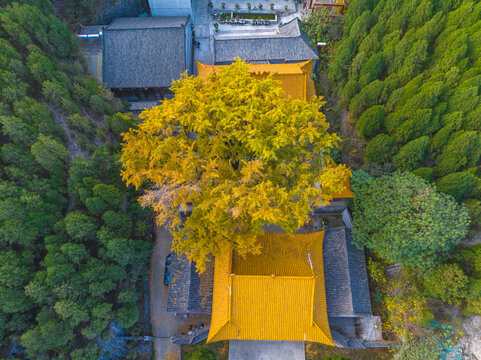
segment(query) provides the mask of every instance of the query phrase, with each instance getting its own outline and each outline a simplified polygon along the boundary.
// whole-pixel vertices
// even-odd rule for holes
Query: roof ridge
[[[346,254],[347,264],[347,271],[349,284],[349,288],[352,289],[351,269],[349,265],[350,259],[348,247],[348,242],[346,230],[347,229],[345,226],[341,228],[344,233],[344,241],[345,245],[344,249]],[[350,306],[352,310],[353,315],[354,313],[354,307],[352,291],[353,290],[349,291],[350,302]]]
[[[309,279],[314,279],[317,277],[315,275],[311,276],[285,276],[279,275],[281,276],[273,275],[275,276],[269,275],[240,275],[232,274],[231,277],[240,278],[255,278],[262,279],[262,278],[269,279],[300,279],[304,280]]]

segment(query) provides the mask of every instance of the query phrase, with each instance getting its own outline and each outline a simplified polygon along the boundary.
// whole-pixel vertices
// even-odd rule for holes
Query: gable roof
[[[244,60],[255,62],[265,61],[279,63],[308,61],[310,59],[318,59],[317,52],[310,45],[304,34],[301,32],[298,19],[295,19],[279,28],[278,32],[274,34],[259,35],[255,33],[249,34],[248,33],[230,36],[216,36],[214,40],[214,63],[218,65],[232,63],[234,58],[238,57]]]
[[[256,78],[261,79],[266,78],[269,74],[273,74],[273,79],[281,81],[281,86],[285,92],[286,97],[290,96],[295,99],[309,100],[308,99],[315,95],[315,88],[314,83],[311,77],[313,64],[313,58],[304,62],[296,63],[268,64],[248,64],[249,73]],[[207,78],[211,74],[216,74],[226,65],[207,65],[197,62],[198,75],[203,78]]]
[[[189,17],[149,17],[143,18],[138,17],[134,18],[119,18],[103,30],[103,83],[106,88],[133,88],[170,87],[173,79],[178,79],[188,66],[186,62],[185,45],[185,27],[189,21]]]
[[[324,272],[322,262],[322,244],[324,232],[291,235],[274,233],[266,234],[258,237],[258,241],[264,248],[261,254],[248,257],[243,259],[230,250],[215,258],[213,308],[208,342],[232,339],[261,340],[312,341],[333,345],[327,318],[324,284]],[[239,274],[233,272],[238,270]]]
[[[352,233],[351,229],[343,227],[339,228],[326,229],[323,247],[327,309],[330,316],[372,315],[371,307],[368,280],[364,252],[356,247],[352,242]]]
[[[167,311],[177,313],[197,313],[210,314],[212,310],[212,299],[214,263],[213,259],[206,263],[206,270],[201,274],[197,273],[195,263],[189,260],[184,254],[179,257],[174,251],[171,258],[170,273],[170,279],[168,293]]]

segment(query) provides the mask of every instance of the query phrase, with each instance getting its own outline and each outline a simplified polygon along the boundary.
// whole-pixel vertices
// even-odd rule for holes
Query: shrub
[[[351,360],[351,358],[336,354],[337,355],[328,355],[322,359],[326,360]]]
[[[105,116],[105,119],[112,132],[120,139],[121,134],[128,131],[129,129],[137,126],[137,119],[132,115],[128,113],[118,113],[112,116]]]
[[[120,190],[115,187],[116,186],[103,184],[102,183],[94,186],[93,191],[94,195],[99,197],[106,203],[113,208],[119,207],[123,200],[123,196]]]
[[[350,104],[349,109],[353,117],[359,117],[365,109],[377,104],[380,97],[383,91],[384,84],[379,80],[375,80],[363,88],[352,100]]]
[[[436,184],[438,189],[442,192],[450,195],[454,197],[458,201],[462,199],[465,193],[469,192],[474,184],[475,176],[470,173],[466,172],[458,172],[451,174],[447,175],[437,180]]]
[[[388,176],[370,179],[359,186],[353,187],[355,197],[354,202],[354,237],[356,242],[375,250],[380,257],[392,262],[398,262],[421,269],[427,269],[436,266],[447,257],[455,246],[463,239],[467,232],[469,221],[467,210],[463,206],[459,206],[452,198],[436,191],[435,187],[424,180],[410,173],[398,173]]]
[[[429,138],[427,135],[422,137],[411,141],[405,145],[401,148],[398,154],[393,157],[393,163],[398,170],[406,171],[413,170],[423,158],[425,152],[428,144]]]
[[[81,150],[86,151],[88,150],[89,141],[85,134],[78,134],[77,137],[76,141]]]
[[[62,107],[62,99],[69,96],[69,91],[63,86],[59,83],[60,82],[47,80],[42,83],[42,93],[46,100],[51,102],[57,106]]]
[[[51,137],[40,134],[37,142],[33,144],[31,148],[31,152],[35,159],[44,169],[48,171],[52,174],[62,174],[65,172],[67,164],[68,152],[64,145],[63,145]]]
[[[442,128],[432,137],[430,145],[431,150],[439,153],[443,150],[449,139],[453,130],[451,126],[447,126]]]
[[[481,315],[481,297],[476,298],[478,299],[468,299],[466,300],[463,312],[464,316]]]
[[[370,57],[366,62],[365,62],[360,71],[359,80],[360,87],[364,87],[372,81],[378,78],[382,71],[383,65],[383,54],[380,52]]]
[[[94,131],[94,127],[93,126],[88,119],[78,114],[70,115],[67,119],[67,123],[69,127],[78,131],[90,137],[93,136]]]
[[[468,283],[468,278],[458,264],[443,264],[427,272],[424,276],[424,286],[426,295],[439,298],[450,303],[454,300],[464,297]]]
[[[393,155],[396,154],[397,150],[394,139],[390,136],[381,134],[373,138],[368,144],[366,150],[366,155],[367,163],[377,162],[379,163],[383,163],[391,160]]]
[[[96,113],[100,114],[104,114],[109,112],[108,109],[108,104],[98,95],[91,95],[89,100],[89,104]]]
[[[351,78],[346,84],[343,89],[344,98],[346,99],[346,104],[349,105],[351,99],[359,90],[359,85],[356,79],[357,78]]]
[[[429,334],[428,336],[424,336],[421,338],[410,336],[403,340],[401,346],[399,347],[395,357],[398,360],[439,360],[439,354],[443,352],[443,348],[440,339],[436,336]]]
[[[122,236],[129,237],[132,227],[132,221],[129,214],[124,213],[120,212],[116,212],[111,209],[103,214],[102,218],[106,225],[108,229],[117,233]]]
[[[186,354],[185,353],[184,359],[187,360],[215,360],[216,358],[214,353],[210,349],[206,348],[200,348],[193,351]]]
[[[84,214],[80,211],[71,211],[65,218],[65,227],[68,234],[73,240],[79,241],[83,241],[94,240],[97,226],[94,218],[88,216]]]
[[[376,133],[381,126],[383,122],[384,114],[384,110],[382,105],[377,105],[367,109],[361,116],[357,121],[356,126],[362,136],[366,137],[370,137]]]
[[[468,210],[471,221],[471,226],[477,228],[481,227],[481,201],[479,200],[473,199],[469,199],[464,201],[464,204]]]
[[[90,197],[85,200],[85,204],[87,208],[91,214],[97,216],[105,212],[109,207],[110,206],[99,197]]]
[[[474,278],[481,279],[481,244],[476,244],[476,245],[466,248],[461,249],[456,252],[455,257],[457,260],[463,267],[466,272],[469,276]]]
[[[139,311],[136,305],[134,304],[127,304],[123,306],[116,312],[114,320],[121,326],[125,328],[129,328],[133,326],[137,321],[139,317]]]
[[[422,167],[412,171],[413,174],[427,181],[432,182],[434,173],[433,174],[433,169],[428,167]]]

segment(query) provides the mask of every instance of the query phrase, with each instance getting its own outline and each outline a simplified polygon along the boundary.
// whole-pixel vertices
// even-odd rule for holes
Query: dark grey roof
[[[324,237],[323,248],[325,286],[328,316],[359,316],[372,314],[366,266],[364,252],[352,244],[352,236],[351,229],[340,227],[327,229]],[[171,312],[186,312],[211,313],[214,270],[214,260],[210,261],[205,272],[199,276],[195,270],[195,264],[190,262],[183,254],[180,258],[173,253],[170,273],[171,277],[169,288],[167,310]]]
[[[119,18],[110,24],[107,28],[109,30],[120,30],[143,29],[150,29],[167,28],[184,27],[187,22],[188,17],[184,16],[185,17],[141,17]]]
[[[310,46],[308,41],[304,35],[300,30],[299,21],[296,19],[280,28],[278,34],[266,35],[257,35],[255,34],[224,37],[217,36],[214,41],[215,64],[224,64],[231,63],[234,58],[238,57],[245,60],[254,62],[267,61],[275,63],[278,62],[299,62],[318,58],[316,51]]]
[[[364,252],[352,244],[352,236],[351,229],[343,227],[337,228],[326,229],[323,246],[326,296],[328,315],[333,316],[369,315],[372,313],[371,308],[369,289]]]
[[[189,22],[189,17],[152,17],[138,18],[119,18],[103,30],[103,78],[104,86],[108,88],[137,88],[160,87],[170,87],[173,79],[178,79],[187,67],[185,49],[185,27]]]
[[[170,280],[168,294],[167,311],[178,313],[203,313],[210,314],[212,309],[213,274],[214,264],[213,259],[207,263],[206,271],[201,274],[197,274],[195,263],[188,260],[185,255],[179,256],[174,252],[172,255],[170,269]]]

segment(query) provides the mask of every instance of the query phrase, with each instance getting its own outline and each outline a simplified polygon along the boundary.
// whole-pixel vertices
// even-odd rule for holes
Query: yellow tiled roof
[[[231,339],[262,340],[310,341],[333,345],[328,323],[324,283],[324,275],[322,255],[322,245],[324,232],[289,235],[283,234],[266,234],[258,237],[264,253],[244,259],[229,251],[221,256],[216,257],[214,277],[213,308],[208,342]]]
[[[350,184],[350,179],[348,176],[345,181],[345,187],[343,192],[337,194],[333,194],[333,198],[353,198],[355,197],[352,192]]]
[[[261,253],[258,255],[251,255],[243,258],[234,253],[232,265],[232,272],[238,275],[263,275],[270,276],[273,274],[279,276],[313,276],[313,272],[308,261],[308,255],[309,247],[313,240],[311,234],[299,234],[295,235],[295,242],[289,234],[271,233],[257,236],[258,242],[261,246]]]
[[[298,63],[270,64],[248,64],[249,68],[249,73],[256,78],[263,79],[273,72],[274,76],[274,79],[281,81],[281,86],[284,90],[286,94],[286,97],[290,96],[294,99],[308,100],[315,95],[315,88],[314,83],[311,77],[313,64],[313,59],[304,62]],[[197,65],[198,75],[203,78],[207,78],[210,74],[214,74],[225,65],[206,65],[197,61]]]

